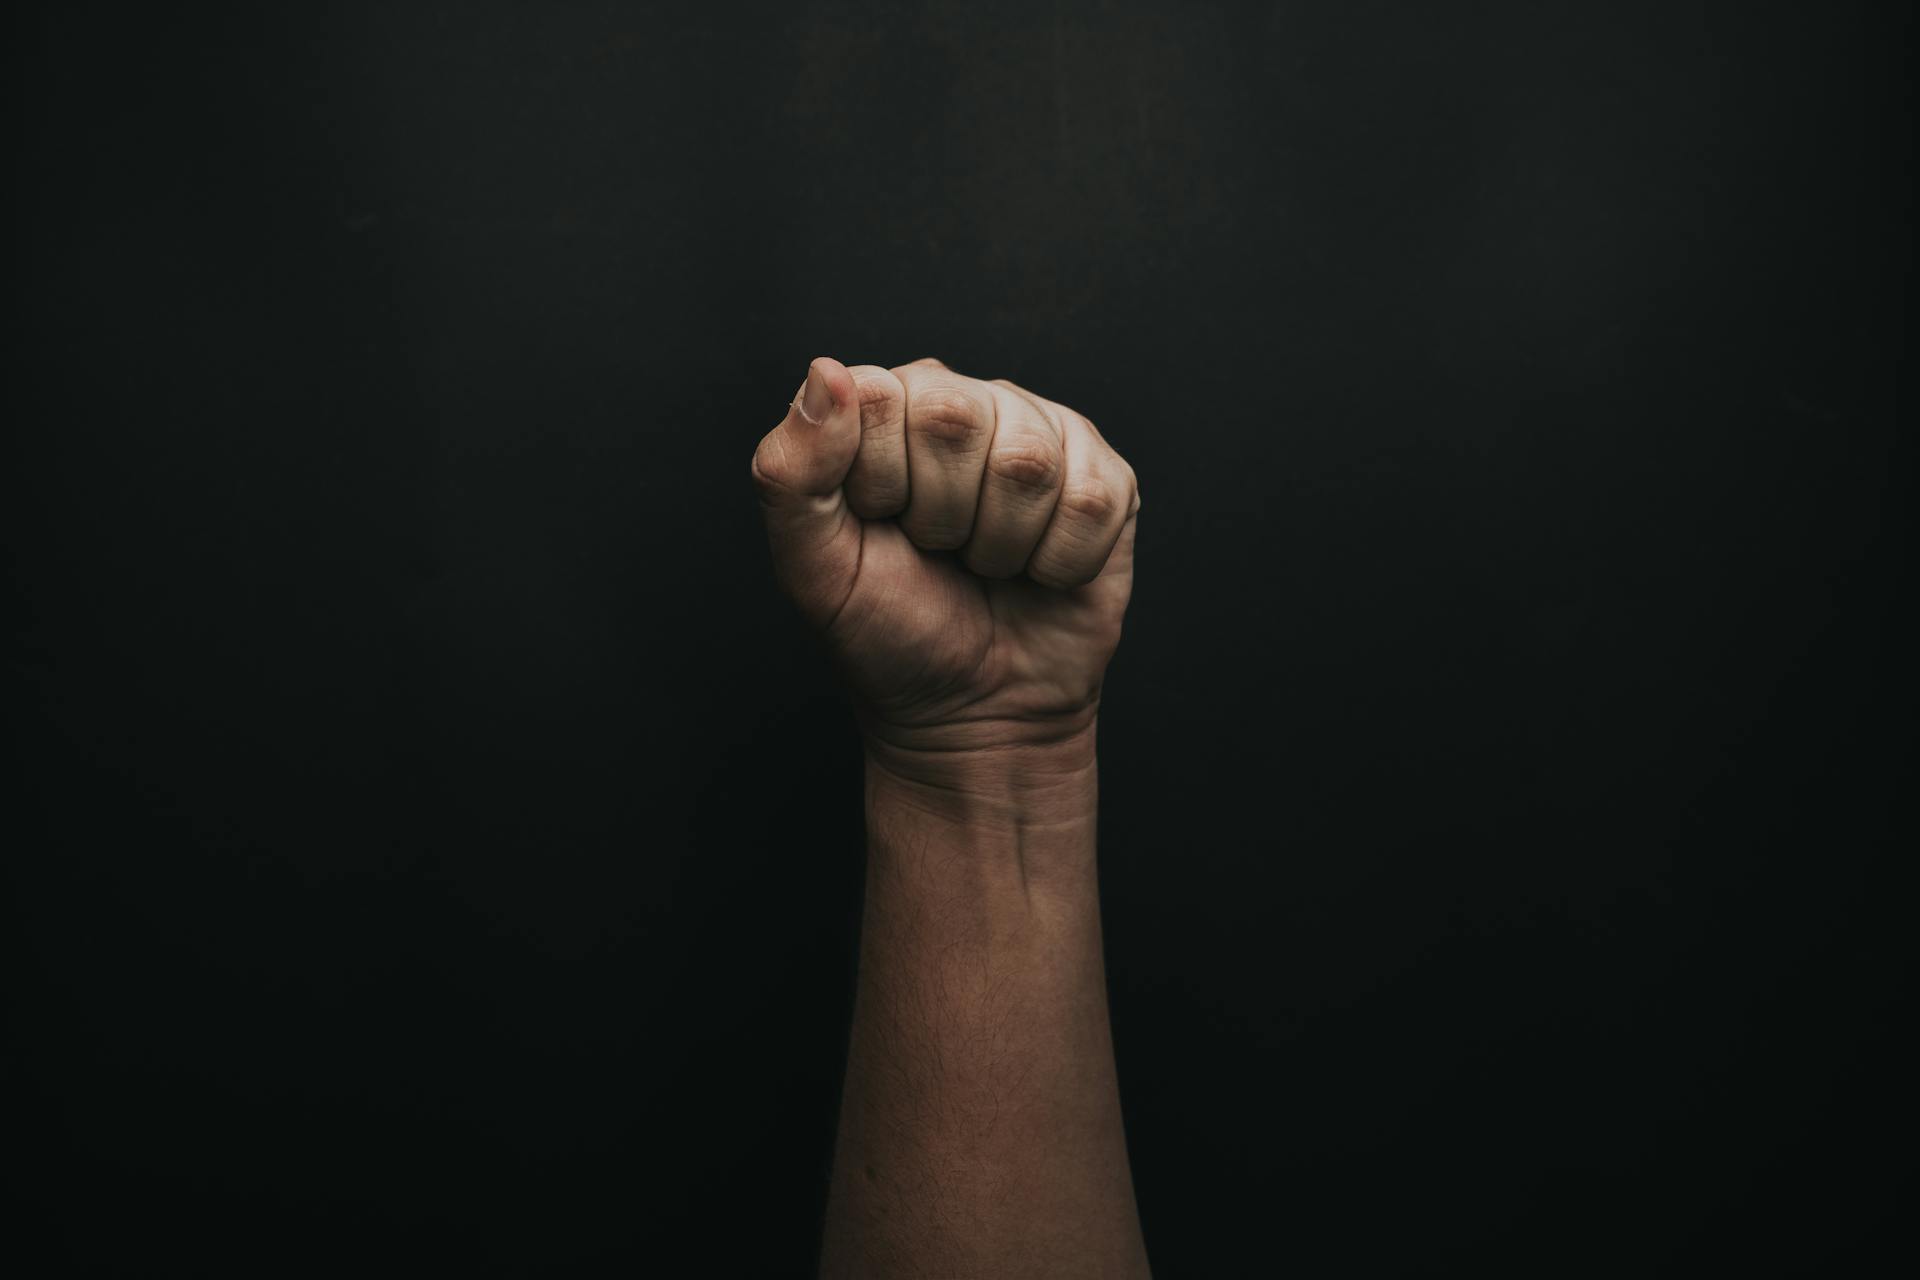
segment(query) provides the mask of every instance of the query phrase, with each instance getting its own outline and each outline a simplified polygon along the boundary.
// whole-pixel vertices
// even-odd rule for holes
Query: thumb
[[[851,374],[839,361],[823,357],[815,359],[784,420],[761,441],[753,457],[752,472],[766,522],[775,571],[783,587],[812,621],[823,626],[835,616],[852,588],[859,561],[861,522],[847,507],[841,487],[859,449],[861,435],[859,402]]]

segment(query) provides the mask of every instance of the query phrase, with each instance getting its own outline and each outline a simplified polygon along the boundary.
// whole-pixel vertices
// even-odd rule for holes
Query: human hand
[[[1105,669],[1117,643],[1130,593],[1139,495],[1134,472],[1083,416],[1007,382],[967,378],[928,358],[890,370],[816,358],[785,419],[759,443],[751,468],[764,510],[777,577],[806,617],[823,632],[852,689],[869,750],[895,759],[946,759],[1084,740],[1088,754]]]

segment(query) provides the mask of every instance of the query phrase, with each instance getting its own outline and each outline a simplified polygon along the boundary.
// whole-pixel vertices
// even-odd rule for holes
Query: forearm
[[[1147,1271],[1126,1156],[1106,1005],[1095,865],[1096,784],[1091,728],[1062,743],[941,759],[875,744],[867,765],[868,869],[859,981],[822,1263],[823,1275],[1144,1276]]]

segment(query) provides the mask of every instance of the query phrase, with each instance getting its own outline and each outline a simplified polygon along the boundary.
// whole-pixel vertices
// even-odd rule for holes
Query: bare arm
[[[754,463],[778,572],[794,600],[823,627],[852,687],[866,736],[867,876],[859,981],[821,1267],[824,1276],[1146,1276],[1147,1265],[1128,1168],[1105,997],[1096,875],[1096,726],[1100,684],[1130,592],[1137,493],[1131,470],[1082,417],[1019,388],[962,378],[932,361],[885,371],[816,361],[788,419],[763,441]]]
[[[1120,1276],[1147,1274],[1122,1130],[1108,1021],[1094,865],[1095,783],[1091,729],[1086,739],[1044,749],[1059,756],[985,761],[950,787],[903,780],[877,759],[868,764],[869,859],[860,976],[822,1266],[827,1276],[886,1274]]]

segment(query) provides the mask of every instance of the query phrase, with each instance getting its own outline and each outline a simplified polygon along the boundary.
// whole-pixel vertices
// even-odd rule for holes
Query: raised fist
[[[752,462],[779,581],[808,619],[822,629],[854,692],[859,719],[870,740],[907,753],[987,750],[1065,740],[1092,728],[1104,671],[1117,644],[1131,588],[1138,491],[1134,472],[1082,415],[1012,384],[964,377],[931,358],[889,370],[816,358],[785,419],[759,443]]]

